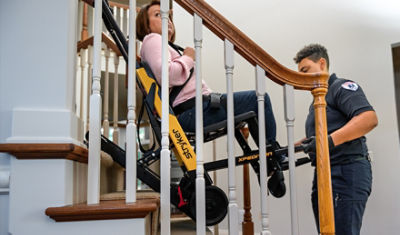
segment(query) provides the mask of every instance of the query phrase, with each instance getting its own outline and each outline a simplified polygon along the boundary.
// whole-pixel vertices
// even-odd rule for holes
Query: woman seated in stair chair
[[[169,84],[170,88],[184,85],[172,103],[174,113],[178,116],[178,120],[183,129],[191,132],[195,131],[195,86],[196,74],[192,72],[195,65],[195,50],[190,47],[186,47],[183,51],[183,55],[176,49],[180,47],[173,44],[175,37],[175,27],[170,17],[168,24],[169,56]],[[142,41],[142,46],[140,52],[141,59],[148,64],[159,84],[161,84],[161,69],[162,65],[161,52],[162,54],[161,37],[162,27],[159,1],[152,1],[151,3],[142,7],[136,19],[137,35],[138,40]],[[213,93],[204,81],[202,81],[203,107],[203,117],[204,127],[227,119],[226,105],[222,105],[226,99],[226,94],[220,95],[221,105],[215,105],[218,107],[211,107],[210,102],[210,97]],[[255,91],[243,91],[234,93],[234,116],[251,111],[258,113],[257,95]],[[265,108],[266,138],[269,143],[274,144],[276,137],[276,125],[269,96],[265,93]],[[258,144],[258,133],[256,138],[253,130],[252,136]]]

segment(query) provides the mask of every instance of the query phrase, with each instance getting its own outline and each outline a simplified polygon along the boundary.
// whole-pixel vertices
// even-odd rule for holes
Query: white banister
[[[93,7],[89,7],[87,8],[88,18],[88,37],[90,37],[94,35],[94,9]]]
[[[258,105],[258,112],[259,134],[259,146],[260,180],[260,189],[261,211],[261,235],[270,235],[271,233],[269,228],[268,209],[267,186],[267,164],[266,153],[265,120],[265,99],[264,97],[266,92],[265,89],[265,72],[261,67],[257,65],[256,68],[256,90]]]
[[[128,121],[126,128],[126,195],[126,202],[129,203],[136,202],[136,162],[137,158],[136,143],[136,129],[137,127],[135,121],[136,113],[135,115],[136,97],[136,83],[135,70],[136,58],[135,47],[136,45],[135,34],[132,34],[129,43],[128,71],[130,71],[128,74],[128,113],[127,117]],[[135,21],[133,21],[129,24],[130,32],[136,32],[136,28]],[[136,9],[136,0],[130,0],[129,5],[130,9]],[[132,10],[134,11],[130,11],[130,18],[135,20],[136,11]]]
[[[74,83],[75,87],[74,92],[74,110],[75,114],[79,117],[79,107],[81,107],[77,104],[80,103],[80,97],[76,97],[80,95],[80,89],[79,91],[80,86],[80,82],[79,82],[81,77],[79,71],[81,71],[80,60],[81,62],[80,53],[80,52],[77,53],[76,64],[76,74],[75,78],[76,78]]]
[[[88,58],[87,59],[88,66],[87,73],[87,92],[85,97],[86,97],[86,117],[85,134],[89,129],[89,121],[90,123],[89,116],[89,109],[90,97],[92,89],[92,73],[93,55],[93,50],[92,46],[89,45],[88,48],[87,53]]]
[[[104,54],[105,58],[105,67],[104,86],[104,90],[103,109],[103,134],[107,139],[109,135],[109,67],[110,49],[106,47],[105,48]]]
[[[101,71],[101,46],[102,4],[102,0],[95,0],[95,18],[94,22],[93,59],[94,64],[93,67],[93,90],[90,99],[90,127],[89,138],[90,142],[89,147],[88,172],[88,187],[87,204],[99,204],[100,184],[100,146],[101,124],[101,98],[100,93],[101,85],[100,87]]]
[[[85,74],[86,62],[86,50],[82,49],[80,49],[80,89],[79,108],[79,118],[80,116],[81,120],[84,120],[83,112],[84,108],[84,83],[85,79],[84,78]]]
[[[122,9],[122,31],[124,35],[129,35],[130,29],[129,27],[128,29],[128,15],[130,19],[130,10],[127,10],[122,8],[121,11]],[[136,6],[133,8],[132,8],[135,13],[136,13],[135,8],[136,10]],[[136,21],[131,21],[134,22]],[[133,19],[135,19],[134,17]]]
[[[113,108],[113,142],[117,144],[119,143],[118,137],[119,133],[118,126],[118,96],[119,91],[118,74],[119,61],[119,57],[115,52],[114,55],[114,84],[113,91],[114,89]]]
[[[201,59],[202,37],[202,19],[196,14],[194,14],[194,35],[195,55],[195,59],[196,67],[195,65],[196,83],[196,149],[196,227],[197,235],[205,235],[206,222],[205,219],[205,181],[204,176],[203,143],[203,110],[202,87],[202,82]]]
[[[294,144],[294,122],[295,118],[294,99],[294,87],[286,84],[284,87],[284,95],[285,117],[287,129],[288,149],[289,164],[290,194],[291,216],[291,235],[299,235],[298,219],[297,200],[296,190],[295,167]]]
[[[169,85],[168,62],[169,57],[168,50],[168,31],[169,9],[169,0],[161,0],[161,4],[162,32],[162,71],[161,75],[162,81],[161,90],[162,102],[161,133],[162,137],[161,142],[162,149],[161,150],[161,165],[160,169],[161,175],[161,208],[160,212],[161,228],[161,235],[170,235],[170,164],[169,135]]]
[[[234,152],[234,112],[233,89],[233,79],[234,59],[234,55],[233,44],[229,40],[225,39],[224,55],[225,63],[227,91],[227,141],[228,163],[228,180],[229,202],[229,234],[238,234],[238,208],[236,196],[235,169],[236,168]]]
[[[122,15],[121,10],[119,7],[115,6],[114,9],[115,14],[116,18],[116,21],[119,27],[122,28],[121,25],[122,27],[122,23],[121,19],[122,19],[121,13]]]

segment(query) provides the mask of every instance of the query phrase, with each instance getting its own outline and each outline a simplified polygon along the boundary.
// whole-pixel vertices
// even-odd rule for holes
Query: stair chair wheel
[[[269,191],[274,197],[279,198],[283,197],[284,196],[286,192],[286,188],[284,180],[283,172],[281,171],[275,171],[268,181],[268,187]]]
[[[210,186],[206,186],[206,225],[209,226],[215,225],[221,222],[225,217],[228,211],[228,199],[224,191],[217,187],[212,185],[208,185]],[[194,192],[189,203],[190,207],[190,211],[194,219],[196,216],[196,196]]]

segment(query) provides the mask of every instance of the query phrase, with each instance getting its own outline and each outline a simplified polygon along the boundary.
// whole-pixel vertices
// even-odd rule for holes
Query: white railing
[[[194,43],[196,50],[196,119],[196,155],[197,159],[196,200],[196,210],[197,234],[205,234],[205,225],[204,227],[205,215],[204,211],[205,205],[204,197],[205,193],[204,186],[203,152],[202,148],[203,140],[202,112],[201,89],[201,51],[200,51],[202,39],[200,25],[202,21],[201,17],[194,13]],[[238,205],[236,199],[235,164],[234,151],[233,145],[234,141],[234,128],[233,85],[233,67],[234,69],[233,56],[234,46],[229,40],[225,39],[225,60],[227,95],[227,122],[228,134],[227,139],[228,161],[229,221],[229,234],[239,234],[238,225]],[[259,139],[260,173],[261,223],[261,234],[271,234],[269,225],[267,197],[267,163],[266,158],[260,156],[266,156],[265,117],[264,109],[265,105],[265,71],[259,66],[255,65],[257,90],[256,90],[258,105]],[[293,86],[285,85],[285,96],[284,100],[285,106],[285,117],[287,124],[288,141],[289,149],[290,185],[292,234],[298,234],[295,175],[294,150],[294,138],[293,134],[294,120],[294,109]],[[163,91],[162,96],[167,96],[167,91]],[[163,48],[168,47],[164,41]],[[164,230],[165,234],[169,234],[169,231]],[[164,105],[169,105],[163,99]],[[169,224],[169,221],[164,221],[165,224]],[[168,175],[162,175],[162,177],[168,177]],[[164,116],[162,120],[168,119]],[[169,219],[165,217],[161,219]]]
[[[76,86],[76,112],[84,123],[84,126],[80,133],[83,135],[89,130],[89,99],[92,89],[92,77],[93,55],[93,27],[88,27],[93,25],[93,17],[91,7],[88,8],[87,4],[82,2],[79,6],[82,14],[81,18],[82,26],[80,27],[82,30],[81,36],[78,45],[78,66]],[[119,133],[118,126],[118,94],[119,74],[125,75],[125,66],[119,66],[124,64],[121,56],[115,45],[110,45],[111,40],[104,41],[104,35],[109,35],[107,31],[102,31],[102,37],[101,70],[104,71],[104,87],[103,91],[104,95],[103,100],[103,121],[102,125],[103,135],[109,137],[110,125],[110,115],[108,107],[109,102],[109,94],[113,92],[113,97],[110,97],[113,101],[112,120],[112,138],[114,142],[118,144],[118,137]],[[111,78],[114,80],[112,90],[109,85],[110,73],[115,75]],[[114,6],[114,11],[121,12],[122,6],[120,7]],[[110,66],[110,59],[112,59],[114,66]],[[121,26],[124,22],[120,22]]]
[[[85,131],[90,128],[90,140],[89,172],[88,203],[98,203],[98,164],[93,164],[98,161],[100,149],[99,134],[101,118],[94,117],[100,117],[101,109],[99,105],[101,101],[100,92],[100,63],[92,59],[101,55],[102,48],[88,46],[87,49],[80,49],[80,96],[79,114],[83,120],[87,118]],[[203,139],[201,71],[202,18],[194,14],[194,46],[196,50],[196,147],[197,166],[196,175],[196,206],[197,234],[205,234],[205,190],[203,150]],[[238,234],[239,216],[239,208],[236,197],[234,143],[235,139],[234,134],[233,77],[234,61],[233,44],[225,39],[225,64],[227,84],[227,108],[228,134],[227,148],[228,152],[229,218],[229,228],[230,234]],[[161,184],[161,234],[170,234],[170,171],[170,156],[168,130],[169,132],[168,72],[167,63],[163,63],[162,76],[162,100],[163,104],[162,119]],[[136,171],[135,167],[136,145],[131,143],[136,143],[135,104],[135,82],[134,73],[129,73],[128,84],[128,108],[126,134],[127,165],[126,184],[126,203],[136,202]],[[264,97],[265,93],[265,72],[261,67],[256,66],[257,99],[259,104],[259,130],[260,156],[265,156],[266,152],[265,139]],[[261,228],[262,234],[270,234],[267,200],[267,166],[266,159],[260,157],[261,207]],[[103,120],[103,133],[109,137],[109,112],[108,108],[109,90],[109,63],[111,55],[111,49],[104,45],[103,49],[105,73],[104,83]],[[114,65],[113,120],[113,140],[118,143],[118,69],[120,62],[120,57],[113,52]],[[128,18],[134,18],[135,11],[130,11],[124,6],[117,4],[109,4],[113,7],[114,17],[125,35],[130,31],[135,32],[135,24],[128,25]],[[288,129],[289,152],[291,172],[290,176],[292,188],[294,181],[293,139],[292,130],[293,118],[292,113],[293,105],[287,105],[285,109]],[[168,1],[161,1],[163,27],[167,27],[169,7]],[[87,111],[88,105],[84,104],[90,100],[85,98],[85,82],[88,91],[92,90],[90,119]],[[297,219],[297,209],[293,209],[292,214],[292,233],[296,235]],[[163,35],[163,61],[167,61],[167,37]],[[129,71],[134,71],[135,54],[131,53]],[[129,43],[129,51],[136,51],[134,38]],[[136,1],[130,1],[130,8],[135,7]],[[101,31],[99,35],[94,34],[96,40],[101,40]],[[291,190],[291,198],[295,199],[295,190]],[[292,208],[295,208],[295,202],[291,202]],[[285,91],[290,91],[290,87],[285,87]],[[93,64],[93,76],[90,72]],[[290,96],[290,92],[286,92],[286,97]],[[99,8],[95,8],[95,16]],[[90,24],[99,27],[97,23]],[[95,78],[91,84],[91,77]],[[85,78],[85,69],[88,73]],[[285,104],[289,100],[285,98]]]
[[[122,4],[117,3],[115,2],[109,1],[110,7],[114,8],[113,9],[113,13],[117,23],[119,26],[122,32],[126,37],[131,29],[130,28],[128,19],[132,17],[129,8],[134,9],[136,9],[136,5],[132,7],[129,4],[129,6]]]
[[[170,161],[169,138],[169,90],[168,47],[168,30],[169,8],[169,0],[162,0],[160,8],[161,12],[162,24],[162,61],[161,78],[162,82],[161,86],[162,107],[161,128],[161,165],[160,169],[161,183],[161,208],[160,212],[161,228],[161,235],[170,235],[170,168],[171,166]]]
[[[230,233],[234,234],[238,234],[238,214],[239,212],[236,197],[235,167],[236,167],[234,152],[234,119],[233,78],[234,61],[233,56],[233,44],[229,41],[225,39],[225,61],[226,79],[227,101],[227,135],[228,169],[228,193],[229,203],[228,207],[229,219],[229,229]]]
[[[95,3],[94,25],[93,52],[93,61],[94,59],[92,77],[93,81],[92,88],[92,92],[90,97],[89,116],[90,121],[89,132],[90,145],[89,146],[88,173],[88,187],[87,204],[98,204],[100,197],[100,153],[101,151],[100,146],[101,124],[101,100],[100,91],[101,87],[100,83],[101,75],[101,42],[102,22],[101,18],[102,14],[102,0],[96,0]]]
[[[98,172],[100,168],[100,154],[100,140],[99,129],[106,137],[110,137],[110,129],[112,129],[112,138],[114,143],[119,144],[119,134],[118,119],[120,110],[118,110],[119,88],[119,75],[125,75],[125,70],[123,64],[121,55],[115,44],[111,41],[108,31],[103,28],[101,16],[95,16],[99,8],[88,7],[87,3],[81,2],[79,12],[83,13],[79,22],[83,25],[79,27],[82,31],[80,39],[78,43],[78,64],[76,86],[76,112],[84,123],[82,130],[80,132],[82,137],[90,129],[89,135],[90,143],[89,159],[95,159],[89,162],[88,177],[89,181],[88,188],[88,203],[93,204],[98,203],[99,197],[99,180],[100,176]],[[135,16],[127,16],[130,14],[129,7],[124,5],[110,2],[110,5],[119,20],[117,22],[126,36],[129,32],[127,27],[129,18],[135,18]],[[128,113],[127,125],[128,133],[131,133],[130,140],[133,144],[127,144],[127,150],[132,153],[129,155],[135,157],[136,147],[135,141],[131,141],[136,139],[136,128],[132,128],[130,124],[135,125],[135,114]],[[128,101],[128,110],[135,111],[135,88],[135,84],[131,85],[131,95]],[[130,184],[127,188],[128,193],[127,202],[134,202],[136,190],[135,184]],[[136,182],[136,174],[133,169],[129,169],[130,175],[126,174],[130,182]],[[113,105],[112,116],[112,128],[110,128],[110,122],[109,103]],[[112,89],[110,85],[110,73],[114,73],[112,79],[114,80]],[[101,74],[102,70],[104,75],[102,79],[104,83],[103,87],[100,86]],[[97,43],[100,39],[100,48],[93,49],[95,44],[98,47]],[[128,165],[135,167],[131,159]],[[117,188],[121,188],[122,183],[120,181]],[[112,59],[114,66],[110,65]],[[96,34],[100,30],[100,36]],[[103,97],[99,96],[102,92]],[[131,12],[135,14],[136,10]],[[135,47],[131,50],[135,51]],[[134,158],[133,162],[137,162]],[[135,175],[133,180],[132,175]],[[93,59],[97,56],[96,60]]]
[[[136,122],[135,124],[136,116],[135,110],[136,102],[136,75],[135,71],[136,53],[129,53],[129,58],[128,71],[132,71],[128,73],[128,99],[127,103],[128,107],[127,121],[126,134],[126,202],[129,203],[136,202],[136,163],[137,159],[136,140]],[[135,38],[136,34],[132,33],[129,42],[129,52],[136,52],[136,42]],[[136,9],[136,0],[130,0],[129,3],[130,9]],[[129,13],[129,19],[135,19],[136,10],[131,10]],[[129,25],[129,31],[132,32],[136,32],[135,23]]]
[[[291,220],[291,235],[299,235],[298,219],[297,202],[296,183],[295,168],[294,145],[294,122],[295,118],[294,107],[294,87],[286,84],[284,87],[284,95],[285,117],[287,129],[288,148],[289,168],[289,174],[290,196]]]
[[[80,50],[80,99],[79,112],[81,119],[85,119],[85,98],[85,68],[90,73],[93,58],[93,74],[87,76],[86,83],[91,94],[90,101],[90,118],[85,129],[90,129],[89,169],[88,178],[88,204],[99,203],[99,181],[101,102],[100,89],[101,59],[101,6],[101,0],[96,0],[94,28],[94,40],[93,57],[89,45],[87,55],[84,49]],[[170,219],[170,161],[169,138],[169,107],[168,44],[167,40],[169,9],[169,0],[161,0],[162,31],[162,80],[161,95],[162,99],[161,138],[161,235],[167,235],[171,234]],[[203,150],[202,83],[201,61],[202,31],[203,18],[194,13],[194,46],[196,50],[196,144],[196,210],[197,234],[204,235],[206,226],[205,211],[205,188]],[[228,131],[227,146],[228,158],[229,234],[238,234],[239,216],[239,208],[236,197],[234,142],[234,111],[233,92],[234,44],[225,38],[225,60],[227,95],[227,126]],[[135,121],[136,117],[135,108],[136,101],[135,86],[135,60],[136,53],[129,53],[129,61],[128,94],[126,138],[126,203],[136,202],[136,131],[137,127]],[[265,77],[266,72],[260,65],[255,64],[256,77],[256,90],[258,106],[260,173],[261,234],[271,234],[268,215],[267,182],[267,165],[266,154],[265,119],[264,113]],[[293,86],[284,85],[285,118],[287,125],[287,133],[289,153],[289,163],[292,234],[298,235],[295,175],[294,148],[294,138],[293,134],[294,122],[294,103]],[[132,11],[117,4],[113,4],[115,16],[124,34],[128,36],[128,30],[135,33],[135,24],[128,25],[129,19],[135,19],[136,9]],[[118,117],[117,103],[118,97],[118,71],[119,59],[118,55],[114,53],[114,82],[113,139],[117,142],[118,131],[117,127]],[[109,94],[108,87],[110,49],[105,47],[105,66],[104,115],[103,128],[108,137],[108,98]],[[135,40],[135,34],[132,34],[129,43],[129,51],[136,51]],[[130,0],[130,9],[136,8],[136,1]],[[91,78],[93,78],[93,84],[91,87]],[[87,60],[87,67],[84,61]]]
[[[260,188],[261,210],[261,234],[266,235],[272,234],[269,230],[269,226],[267,198],[267,181],[266,183],[267,175],[267,162],[265,157],[266,153],[265,120],[265,114],[264,110],[265,108],[264,97],[266,92],[265,89],[265,72],[262,68],[257,65],[256,68],[256,90],[258,105],[258,112],[259,134],[259,146],[260,178]]]
[[[103,125],[102,123],[103,131],[103,135],[107,137],[109,136],[109,107],[108,103],[109,105],[108,99],[109,101],[109,68],[110,50],[109,48],[105,48],[104,51],[105,63],[105,67],[104,86],[104,93],[103,112]]]
[[[114,54],[114,85],[113,89],[114,93],[113,100],[113,129],[112,138],[114,143],[118,144],[119,142],[119,137],[118,139],[119,134],[118,125],[118,104],[119,88],[118,71],[120,59],[118,55],[116,54]]]
[[[121,57],[105,44],[103,43],[102,59],[101,63],[104,70],[104,87],[102,87],[104,96],[103,99],[102,131],[103,135],[108,137],[111,130],[112,132],[112,138],[114,142],[118,144],[119,131],[118,120],[119,112],[118,108],[119,90],[119,76],[122,72],[120,71]],[[89,45],[85,48],[81,48],[78,54],[78,64],[76,84],[76,103],[75,105],[77,114],[85,124],[80,132],[82,136],[88,131],[90,122],[88,109],[89,107],[89,99],[92,88],[92,74],[93,54],[93,47]],[[109,110],[109,99],[110,99],[114,110]],[[110,66],[111,61],[114,66]],[[109,120],[111,116],[113,120]]]
[[[202,35],[202,20],[199,16],[195,14],[194,17],[194,36],[195,54],[195,58],[196,66],[195,64],[196,84],[196,167],[196,212],[197,224],[196,228],[197,234],[205,234],[206,223],[205,216],[205,188],[204,169],[203,146],[203,117],[202,106],[203,102],[202,91],[202,65],[201,61]]]

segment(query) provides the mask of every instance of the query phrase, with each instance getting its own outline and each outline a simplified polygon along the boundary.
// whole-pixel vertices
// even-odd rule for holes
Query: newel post
[[[316,164],[317,172],[318,194],[319,215],[320,229],[320,234],[327,235],[335,234],[334,216],[332,192],[331,179],[331,174],[328,142],[327,133],[326,104],[325,97],[328,89],[323,87],[312,89],[312,93],[314,97],[315,122],[316,138],[316,149],[317,153]]]

